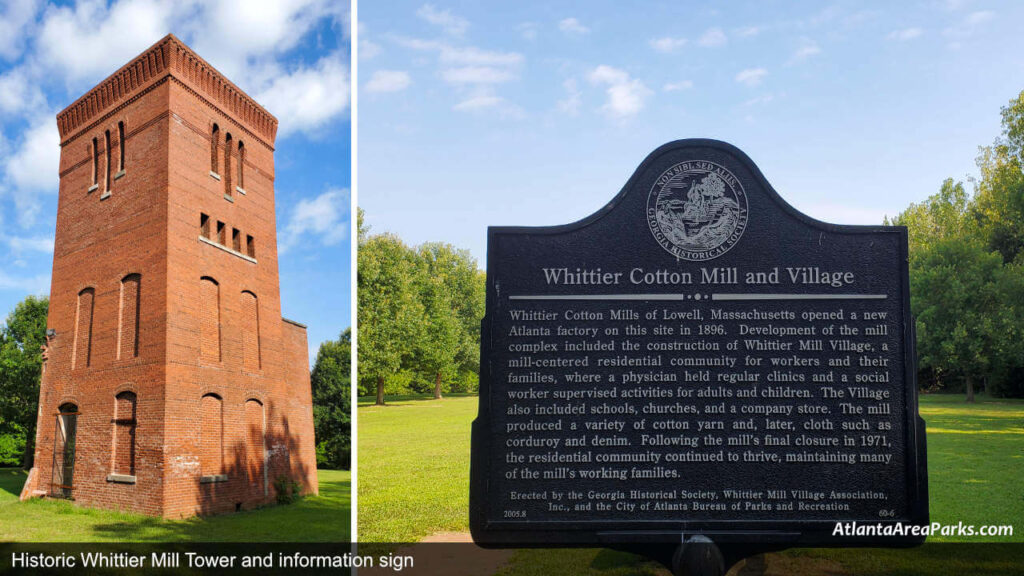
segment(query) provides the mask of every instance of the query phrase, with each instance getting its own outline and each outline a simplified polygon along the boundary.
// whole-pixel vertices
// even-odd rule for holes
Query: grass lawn
[[[471,423],[477,413],[477,396],[445,397],[441,401],[404,398],[388,399],[388,405],[381,407],[360,403],[359,413],[359,539],[363,542],[412,542],[437,531],[468,531],[468,505]]]
[[[23,503],[17,500],[26,476],[21,469],[0,468],[0,541],[47,542],[347,542],[350,536],[350,475],[348,471],[318,470],[320,495],[304,498],[293,504],[212,517],[183,520],[167,520],[136,514],[79,507],[68,501],[34,499]]]
[[[960,395],[922,395],[920,412],[927,424],[930,506],[932,520],[948,524],[1012,524],[1016,534],[1003,538],[933,537],[926,546],[908,550],[800,549],[769,556],[769,564],[784,573],[918,574],[1013,573],[1020,554],[1019,547],[986,548],[982,555],[977,548],[951,546],[940,542],[1024,541],[1024,401],[978,397],[978,403],[969,406]],[[359,540],[363,542],[416,541],[431,533],[443,531],[468,531],[468,484],[471,423],[477,411],[477,397],[454,397],[436,401],[419,397],[390,398],[388,407],[372,406],[372,401],[359,402]],[[665,573],[657,565],[635,556],[606,550],[535,550],[518,552],[500,574],[506,576],[555,573],[616,575]]]

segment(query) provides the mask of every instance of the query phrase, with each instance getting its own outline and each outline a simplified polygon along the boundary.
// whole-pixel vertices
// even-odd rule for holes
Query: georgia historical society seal
[[[747,224],[748,208],[746,195],[738,179],[724,167],[708,161],[689,161],[676,164],[661,174],[650,191],[647,204],[647,219],[651,232],[662,247],[679,259],[690,261],[704,261],[714,259],[728,251],[741,237]]]

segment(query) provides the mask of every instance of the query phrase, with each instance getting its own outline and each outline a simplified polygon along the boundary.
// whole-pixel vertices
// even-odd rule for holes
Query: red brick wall
[[[273,143],[277,123],[171,36],[120,71],[57,116],[62,135],[61,174],[49,326],[56,330],[40,391],[41,414],[36,457],[41,489],[50,484],[56,406],[73,401],[80,409],[73,493],[77,502],[173,517],[224,512],[273,502],[276,478],[286,475],[310,491],[317,489],[306,330],[281,320],[276,242]],[[108,475],[124,473],[128,430],[119,420],[117,394],[128,390],[135,394],[135,484],[111,481]],[[225,223],[228,247],[200,238],[200,213]],[[244,240],[250,235],[259,249],[254,259],[232,248],[232,229]],[[218,125],[220,180],[211,174],[211,131]],[[110,196],[102,199],[106,187],[106,133],[112,133]],[[123,120],[126,136],[124,175],[120,177],[119,122]],[[93,191],[93,137],[99,144],[98,188]],[[240,189],[238,143],[244,145],[244,194]],[[220,431],[205,425],[219,411]],[[221,463],[211,464],[211,450],[222,451]],[[80,348],[72,370],[76,325]],[[83,320],[91,307],[91,338]],[[223,147],[229,133],[233,144],[229,155]],[[225,171],[225,158],[231,162],[231,179]],[[219,407],[203,397],[216,394]],[[121,281],[138,273],[138,283]]]
[[[72,401],[79,408],[73,498],[84,505],[136,510],[150,514],[162,513],[163,429],[166,331],[166,191],[168,134],[168,83],[155,83],[129,105],[98,118],[90,126],[62,142],[59,193],[48,327],[55,330],[40,391],[40,417],[36,455],[40,490],[50,490],[56,415],[59,405]],[[116,396],[125,390],[137,393],[135,442],[136,484],[108,483],[107,476],[115,472],[114,448],[115,442]],[[138,312],[138,355],[119,354],[118,338],[121,325],[122,278],[139,273],[141,293]],[[105,130],[116,136],[118,120],[126,123],[125,174],[115,180],[116,166],[111,170],[110,196],[102,199],[105,186]],[[92,138],[99,142],[99,186],[92,191]],[[115,164],[120,158],[116,147],[110,156]],[[119,147],[118,137],[111,137],[112,146]]]

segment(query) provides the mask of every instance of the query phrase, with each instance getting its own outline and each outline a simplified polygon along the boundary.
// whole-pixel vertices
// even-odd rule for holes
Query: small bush
[[[301,486],[289,477],[281,474],[275,481],[274,486],[276,494],[276,499],[278,504],[289,504],[295,502],[300,496]]]
[[[469,371],[462,371],[457,378],[449,383],[449,391],[455,393],[473,393],[478,392],[479,388],[478,376],[476,373]]]

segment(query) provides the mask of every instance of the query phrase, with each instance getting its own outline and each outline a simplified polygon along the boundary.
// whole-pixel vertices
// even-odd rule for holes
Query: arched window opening
[[[105,181],[104,192],[110,192],[111,188],[111,139],[110,130],[105,130],[105,150],[104,154],[105,158]]]
[[[141,275],[136,273],[125,276],[121,282],[119,316],[118,348],[117,359],[136,358],[139,352],[140,300]]]
[[[262,403],[255,399],[249,399],[245,404],[246,448],[246,474],[251,492],[257,494],[267,495],[266,455],[265,444],[265,426],[264,407]]]
[[[221,397],[215,394],[207,394],[201,397],[200,462],[201,476],[216,476],[224,474],[223,403]]]
[[[209,277],[202,277],[200,284],[200,355],[202,360],[216,362],[221,361],[221,334],[219,296],[219,285],[215,280]]]
[[[125,170],[125,127],[123,121],[118,121],[118,132],[119,154],[118,173],[123,174]]]
[[[136,450],[137,440],[136,436],[137,422],[137,398],[135,393],[128,391],[119,393],[115,398],[114,443],[112,472],[117,475],[134,476],[136,468]]]
[[[232,137],[230,133],[226,133],[224,155],[224,172],[223,177],[225,188],[225,195],[231,197],[233,192],[232,183],[232,172],[231,168],[232,148]]]
[[[211,136],[211,165],[210,170],[212,174],[217,175],[218,173],[218,156],[219,134],[219,127],[215,122],[212,127]]]
[[[261,349],[258,300],[255,294],[249,291],[242,291],[241,296],[241,306],[243,322],[243,333],[242,337],[243,349],[243,366],[246,371],[255,371],[261,369]]]
[[[78,295],[76,313],[75,335],[72,353],[72,369],[85,367],[89,367],[91,363],[91,347],[94,301],[95,291],[92,287],[81,290]]]
[[[73,476],[75,462],[77,427],[77,416],[80,415],[77,405],[70,403],[65,403],[60,406],[56,415],[50,494],[55,497],[72,498]]]
[[[245,148],[243,142],[239,139],[238,147],[237,187],[243,191],[245,187],[244,177]]]
[[[91,150],[92,156],[92,186],[89,190],[93,190],[98,187],[99,169],[99,147],[98,138],[94,137],[92,140],[92,146]]]

